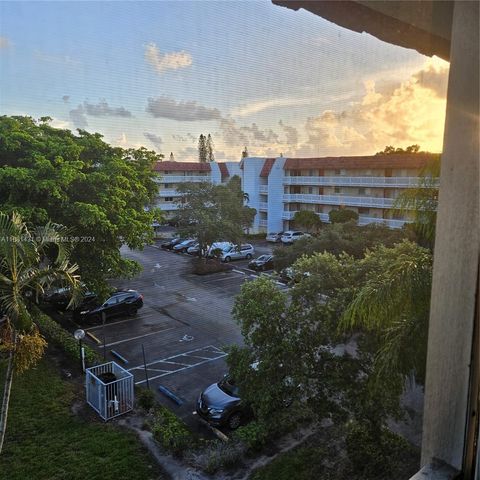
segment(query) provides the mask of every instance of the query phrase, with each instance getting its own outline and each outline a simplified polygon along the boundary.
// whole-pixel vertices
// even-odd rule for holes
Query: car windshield
[[[256,261],[265,261],[269,258],[268,257],[267,255],[262,255],[256,259],[258,260]]]
[[[225,393],[231,396],[233,396],[238,397],[239,391],[238,387],[235,383],[235,380],[231,377],[227,375],[218,383],[218,387]]]

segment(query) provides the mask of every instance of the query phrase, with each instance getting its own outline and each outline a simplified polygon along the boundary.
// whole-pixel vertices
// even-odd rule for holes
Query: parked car
[[[269,270],[274,268],[274,260],[273,255],[262,255],[256,259],[252,260],[248,265],[250,269],[258,271],[262,271]]]
[[[172,239],[167,241],[161,244],[161,248],[169,250],[173,249],[173,247],[184,240],[185,239],[178,238],[174,238]]]
[[[296,241],[302,238],[305,238],[311,236],[307,233],[306,233],[299,231],[287,231],[285,232],[284,232],[281,238],[281,242],[284,244],[291,244]]]
[[[78,308],[74,310],[74,317],[77,321],[87,323],[93,323],[97,324],[102,322],[102,313],[105,313],[106,319],[121,315],[135,315],[139,309],[143,307],[143,295],[134,290],[116,290],[102,305],[95,299],[90,302],[85,302]]]
[[[233,379],[230,375],[226,375],[220,382],[212,384],[201,393],[197,401],[196,411],[198,415],[214,426],[227,426],[233,430],[239,427],[250,412],[248,408],[242,404],[239,394],[238,387]]]
[[[266,239],[267,242],[279,243],[284,232],[281,232],[277,233],[273,232],[267,234]]]
[[[191,255],[198,255],[200,248],[200,246],[198,242],[195,242],[194,244],[187,248],[186,254],[187,253]]]
[[[181,242],[180,242],[173,246],[172,251],[176,253],[185,253],[189,247],[195,245],[196,241],[192,239],[187,239]]]
[[[251,259],[255,252],[254,247],[250,244],[243,244],[239,247],[234,245],[227,250],[224,250],[220,256],[221,261],[226,262],[230,262],[231,260],[244,259]]]
[[[42,296],[41,301],[51,306],[57,310],[63,311],[66,310],[69,303],[72,297],[72,293],[70,287],[53,287],[45,291],[45,292]],[[87,303],[89,303],[97,298],[97,295],[94,293],[89,291],[85,291],[83,298],[80,305]]]
[[[296,272],[293,268],[294,267],[285,267],[280,273],[280,278],[283,282],[287,284],[296,283],[301,282],[302,278],[306,278],[310,276],[310,272],[304,272],[302,275],[300,272]]]
[[[230,250],[234,245],[233,243],[229,242],[215,242],[210,246],[208,247],[207,252],[207,257],[211,258],[217,255],[214,254],[216,253],[219,255]]]

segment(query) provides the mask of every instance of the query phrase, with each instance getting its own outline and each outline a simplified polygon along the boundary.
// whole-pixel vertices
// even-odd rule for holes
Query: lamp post
[[[85,367],[84,350],[82,346],[82,341],[85,336],[85,331],[81,329],[77,329],[74,333],[74,337],[79,343],[80,360],[82,372],[85,372]]]

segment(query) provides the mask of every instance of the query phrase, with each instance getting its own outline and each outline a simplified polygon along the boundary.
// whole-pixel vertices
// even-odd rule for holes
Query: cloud
[[[149,98],[146,111],[156,118],[165,118],[180,121],[218,120],[221,119],[221,114],[218,109],[205,107],[199,104],[195,101],[176,102],[174,99],[164,96],[156,98]]]
[[[298,131],[295,127],[289,126],[284,124],[282,120],[279,120],[279,125],[283,130],[285,134],[286,138],[286,143],[292,146],[296,146],[298,143],[299,138]]]
[[[190,54],[184,51],[167,53],[163,54],[161,53],[155,43],[150,43],[145,46],[145,59],[159,74],[163,74],[166,70],[175,70],[188,67],[192,64],[192,58]]]
[[[70,96],[69,95],[66,95],[62,96],[62,99],[64,103],[68,103],[70,98]]]
[[[154,147],[160,150],[163,143],[163,141],[161,137],[160,136],[153,133],[148,132],[144,132],[144,136],[154,145]]]
[[[295,106],[311,104],[313,99],[305,98],[280,98],[278,99],[273,99],[263,100],[252,102],[246,105],[242,105],[231,111],[231,115],[237,117],[243,117],[258,113],[265,110],[275,108],[287,106]]]
[[[117,117],[128,118],[133,117],[132,113],[124,108],[123,106],[117,107],[112,107],[104,100],[100,100],[96,105],[85,101],[70,111],[70,119],[76,128],[86,128],[88,125],[87,115],[95,117]]]
[[[12,46],[12,44],[10,40],[6,37],[2,36],[0,36],[0,49],[6,49]]]
[[[297,156],[328,155],[353,155],[372,154],[388,145],[403,147],[413,144],[420,144],[422,149],[437,152],[441,151],[442,145],[446,103],[446,84],[448,76],[448,63],[434,60],[427,61],[423,68],[413,74],[406,80],[392,88],[378,90],[375,81],[369,80],[364,82],[365,92],[360,101],[353,104],[347,109],[343,111],[326,110],[316,117],[309,117],[305,124],[306,138],[296,150]]]

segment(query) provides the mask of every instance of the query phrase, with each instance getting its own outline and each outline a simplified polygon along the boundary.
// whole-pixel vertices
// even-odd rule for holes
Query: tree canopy
[[[421,153],[420,150],[420,145],[416,144],[414,144],[405,148],[405,149],[400,147],[386,146],[384,150],[376,153],[376,155],[381,155],[402,154],[408,154]]]
[[[293,221],[297,229],[298,228],[302,228],[309,232],[316,231],[322,226],[322,222],[319,217],[315,212],[307,210],[301,210],[296,212],[294,216]]]
[[[358,213],[352,210],[344,208],[329,211],[329,219],[331,223],[343,223],[348,222],[352,220],[357,221],[358,219]]]
[[[162,157],[144,148],[136,149],[124,149],[111,146],[103,141],[101,134],[79,130],[77,136],[68,130],[52,128],[47,117],[38,121],[28,117],[15,117],[1,116],[0,124],[0,211],[6,213],[19,212],[28,224],[41,225],[51,221],[69,228],[69,238],[73,243],[70,260],[79,265],[79,273],[90,288],[100,291],[107,288],[106,279],[118,276],[129,276],[139,271],[138,264],[120,256],[120,247],[125,244],[132,248],[140,248],[152,239],[151,225],[156,213],[145,209],[152,201],[158,190],[153,180],[153,164]]]

